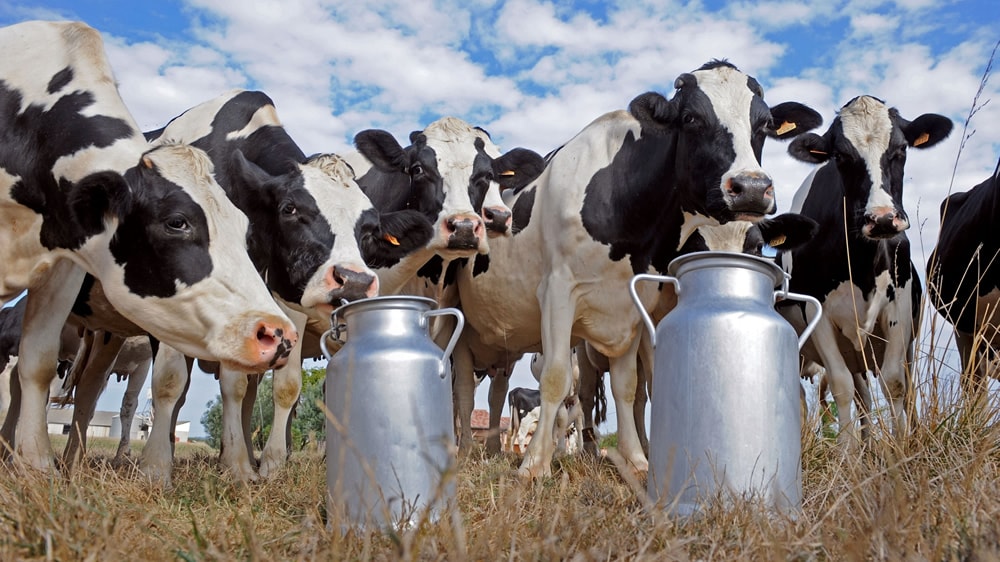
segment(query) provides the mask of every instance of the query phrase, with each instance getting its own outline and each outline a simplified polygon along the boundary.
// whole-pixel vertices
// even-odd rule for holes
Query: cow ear
[[[771,138],[782,140],[792,138],[819,127],[823,121],[820,114],[806,105],[796,102],[785,102],[770,108],[774,127],[768,134]]]
[[[765,242],[770,246],[780,251],[785,251],[797,248],[812,240],[816,236],[818,229],[818,223],[811,218],[797,213],[786,213],[770,219],[764,219],[756,223]]]
[[[369,160],[375,167],[384,172],[405,172],[409,162],[405,151],[391,134],[383,130],[371,129],[359,132],[354,138],[355,146],[363,156]]]
[[[240,178],[243,184],[257,196],[261,196],[265,193],[270,192],[265,186],[273,177],[256,164],[246,159],[242,151],[237,149],[230,156],[233,174],[235,178]]]
[[[514,148],[493,161],[494,175],[502,190],[507,189],[517,190],[529,184],[541,173],[545,165],[544,159],[537,153],[531,150],[523,148]]]
[[[809,163],[818,164],[826,161],[831,157],[830,153],[829,144],[826,138],[813,133],[806,133],[796,138],[789,144],[788,151],[791,156],[800,161]]]
[[[652,122],[661,125],[666,125],[674,121],[676,117],[675,104],[660,94],[655,92],[647,92],[633,99],[629,105],[629,112],[638,120],[645,123]]]
[[[381,213],[376,228],[356,233],[364,262],[370,267],[387,267],[393,265],[405,256],[426,245],[431,239],[434,232],[433,225],[422,213],[412,210],[403,210],[394,212]]]
[[[909,146],[922,149],[933,146],[948,137],[953,127],[952,121],[946,117],[936,114],[923,114],[912,121],[900,125]]]
[[[133,195],[125,178],[116,172],[104,171],[88,175],[74,185],[69,196],[70,210],[77,223],[89,234],[95,234],[103,231],[105,217],[122,220],[131,211],[133,203]]]

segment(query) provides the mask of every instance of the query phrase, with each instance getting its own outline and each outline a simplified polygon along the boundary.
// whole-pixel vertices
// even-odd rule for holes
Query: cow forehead
[[[298,165],[303,179],[302,186],[313,198],[322,213],[333,218],[345,215],[351,219],[350,225],[352,229],[356,220],[364,211],[373,207],[371,202],[355,181],[353,172],[341,158],[330,154]],[[334,220],[331,225],[341,224],[341,221]]]
[[[201,207],[208,218],[212,235],[229,235],[235,232],[244,237],[249,224],[247,217],[237,209],[214,179],[212,163],[205,152],[189,145],[179,144],[166,144],[147,152],[143,157],[143,166],[147,160],[152,163],[159,175],[190,195],[193,201]],[[225,229],[224,233],[216,231],[221,227]]]
[[[869,96],[860,96],[840,110],[839,116],[844,136],[865,160],[878,162],[882,155],[888,150],[893,130],[893,123],[890,117],[888,107],[883,103]]]
[[[749,127],[750,108],[755,96],[754,92],[748,87],[748,76],[731,67],[723,66],[708,70],[700,70],[693,73],[696,78],[698,88],[708,97],[720,122],[729,129],[734,131],[738,127]]]

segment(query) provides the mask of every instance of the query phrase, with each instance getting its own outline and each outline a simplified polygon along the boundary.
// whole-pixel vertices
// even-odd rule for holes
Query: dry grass
[[[940,419],[921,419],[911,436],[900,443],[878,434],[866,449],[845,456],[832,442],[807,434],[803,436],[804,506],[796,518],[773,515],[746,501],[725,509],[719,502],[705,504],[702,517],[685,520],[668,518],[644,508],[643,494],[620,477],[613,465],[579,458],[557,459],[553,477],[529,484],[520,483],[512,473],[519,460],[510,455],[490,459],[475,453],[463,461],[458,474],[458,508],[442,521],[399,534],[330,532],[325,525],[325,464],[319,453],[297,453],[276,480],[246,486],[233,483],[217,471],[213,453],[197,451],[178,456],[173,489],[161,490],[147,485],[133,467],[112,468],[104,461],[111,455],[92,445],[89,462],[69,479],[8,467],[0,482],[0,559],[99,560],[292,560],[335,559],[552,560],[556,559],[757,560],[963,560],[1000,558],[1000,494],[998,473],[1000,427],[961,421],[966,415]]]

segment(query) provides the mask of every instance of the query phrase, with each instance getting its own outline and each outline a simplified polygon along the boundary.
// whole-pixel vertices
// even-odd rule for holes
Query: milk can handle
[[[798,339],[798,348],[801,349],[817,325],[822,315],[822,307],[819,300],[809,295],[788,292],[786,288],[775,292],[775,301],[779,297],[788,300],[795,300],[810,303],[816,306],[817,312],[816,316],[808,323],[805,329]]]
[[[636,288],[637,281],[653,281],[672,284],[674,286],[675,292],[679,295],[681,291],[679,280],[674,277],[655,274],[636,274],[630,281],[629,291],[632,299],[642,318],[651,337],[652,346],[655,348],[656,342],[656,334],[655,327],[650,317],[639,298]]]
[[[332,359],[332,355],[329,351],[327,347],[326,342],[328,337],[332,337],[336,338],[335,332],[336,328],[331,328],[323,333],[320,338],[320,346],[323,354],[328,360]]]
[[[454,315],[457,322],[455,329],[443,353],[439,369],[439,375],[443,380],[446,376],[445,363],[451,355],[464,327],[464,316],[460,310],[456,308],[446,308],[427,311],[422,314],[422,318],[425,319],[429,317],[445,315]]]

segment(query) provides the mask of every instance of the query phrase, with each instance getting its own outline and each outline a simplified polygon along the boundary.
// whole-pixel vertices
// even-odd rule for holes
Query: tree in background
[[[291,424],[292,444],[294,450],[299,450],[305,445],[308,439],[322,440],[325,433],[325,416],[319,404],[323,402],[323,386],[325,379],[325,368],[311,368],[302,371],[303,383],[296,415]],[[251,418],[251,430],[252,442],[256,450],[262,450],[271,430],[273,417],[273,380],[270,372],[263,377],[258,389],[257,398]],[[214,448],[219,448],[221,443],[222,423],[222,411],[221,396],[217,395],[215,399],[206,404],[206,410],[201,419],[202,424],[208,437],[206,442]]]

